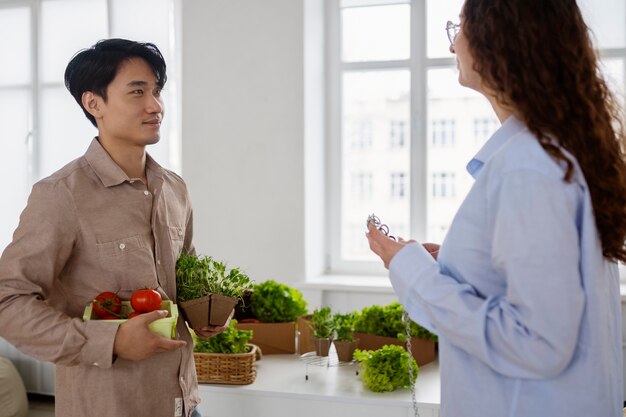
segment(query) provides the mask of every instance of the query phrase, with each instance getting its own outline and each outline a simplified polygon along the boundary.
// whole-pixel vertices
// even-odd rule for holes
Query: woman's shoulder
[[[524,130],[519,132],[512,137],[499,149],[490,162],[491,169],[497,171],[502,175],[517,172],[526,172],[562,180],[567,168],[566,164],[550,155],[543,147],[535,135],[528,130]],[[568,155],[574,162],[573,157]]]

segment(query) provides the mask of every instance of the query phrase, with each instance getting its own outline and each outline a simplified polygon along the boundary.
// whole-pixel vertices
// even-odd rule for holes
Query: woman
[[[626,167],[622,150],[624,136],[616,105],[600,75],[588,31],[575,0],[465,0],[459,25],[448,24],[452,53],[456,54],[460,83],[485,95],[503,124],[466,167],[476,181],[457,214],[441,247],[392,240],[369,224],[367,234],[371,248],[389,268],[393,288],[413,319],[438,333],[440,343],[441,417],[621,416],[623,406],[620,296],[617,261],[626,261]]]

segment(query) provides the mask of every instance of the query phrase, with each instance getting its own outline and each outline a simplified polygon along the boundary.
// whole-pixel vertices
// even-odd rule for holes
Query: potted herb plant
[[[335,337],[333,341],[337,352],[338,360],[342,362],[349,362],[353,360],[353,354],[358,345],[358,340],[355,340],[354,335],[355,322],[358,316],[358,311],[345,314],[334,314],[332,319],[335,332]]]
[[[334,330],[334,326],[333,319],[330,307],[322,307],[324,308],[314,310],[309,323],[313,332],[316,355],[321,356],[328,356],[330,346],[332,342],[332,338]]]
[[[374,351],[357,349],[354,353],[354,357],[358,361],[361,372],[360,375],[366,387],[372,391],[377,392],[386,392],[410,386],[409,367],[409,360],[413,361],[413,383],[417,378],[419,368],[414,358],[405,351],[402,347],[395,345],[386,345],[381,348]]]
[[[252,337],[252,331],[241,330],[236,328],[237,321],[233,319],[225,331],[207,339],[194,338],[194,358],[198,383],[241,384],[249,384],[255,381],[256,374],[256,360],[261,359],[261,352],[259,348],[249,342]]]
[[[270,280],[254,284],[249,295],[249,305],[242,309],[238,309],[238,313],[244,312],[246,319],[239,322],[238,328],[255,331],[251,342],[261,347],[265,354],[290,353],[295,353],[295,319],[307,313],[307,304],[300,291],[287,285]]]
[[[252,283],[249,277],[237,268],[233,268],[228,271],[225,263],[217,261],[210,257],[191,254],[182,254],[176,263],[176,270],[177,300],[181,308],[183,315],[191,327],[196,329],[211,325],[221,326],[226,323],[238,301],[246,290],[252,287]]]
[[[385,306],[375,305],[363,308],[355,322],[355,332],[354,337],[359,339],[359,348],[364,349],[375,350],[385,345],[393,345],[406,346],[406,325],[401,318],[403,309],[400,303],[394,302]],[[411,320],[410,329],[412,354],[420,366],[433,361],[436,357],[436,346],[437,336]]]

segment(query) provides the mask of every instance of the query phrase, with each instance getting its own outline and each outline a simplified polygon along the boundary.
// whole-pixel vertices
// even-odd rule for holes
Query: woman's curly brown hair
[[[512,108],[551,156],[567,165],[564,181],[572,181],[573,165],[560,148],[567,150],[576,158],[586,179],[590,192],[604,257],[609,260],[626,262],[626,167],[623,144],[625,139],[620,109],[600,73],[598,62],[587,27],[575,0],[466,0],[463,10],[462,29],[475,62],[474,68],[482,78],[484,86],[494,92],[501,103]]]

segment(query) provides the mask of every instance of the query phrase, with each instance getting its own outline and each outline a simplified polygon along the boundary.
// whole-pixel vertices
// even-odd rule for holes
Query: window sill
[[[335,274],[327,274],[309,278],[298,286],[303,289],[318,290],[353,291],[379,293],[394,293],[388,278],[386,276]]]

